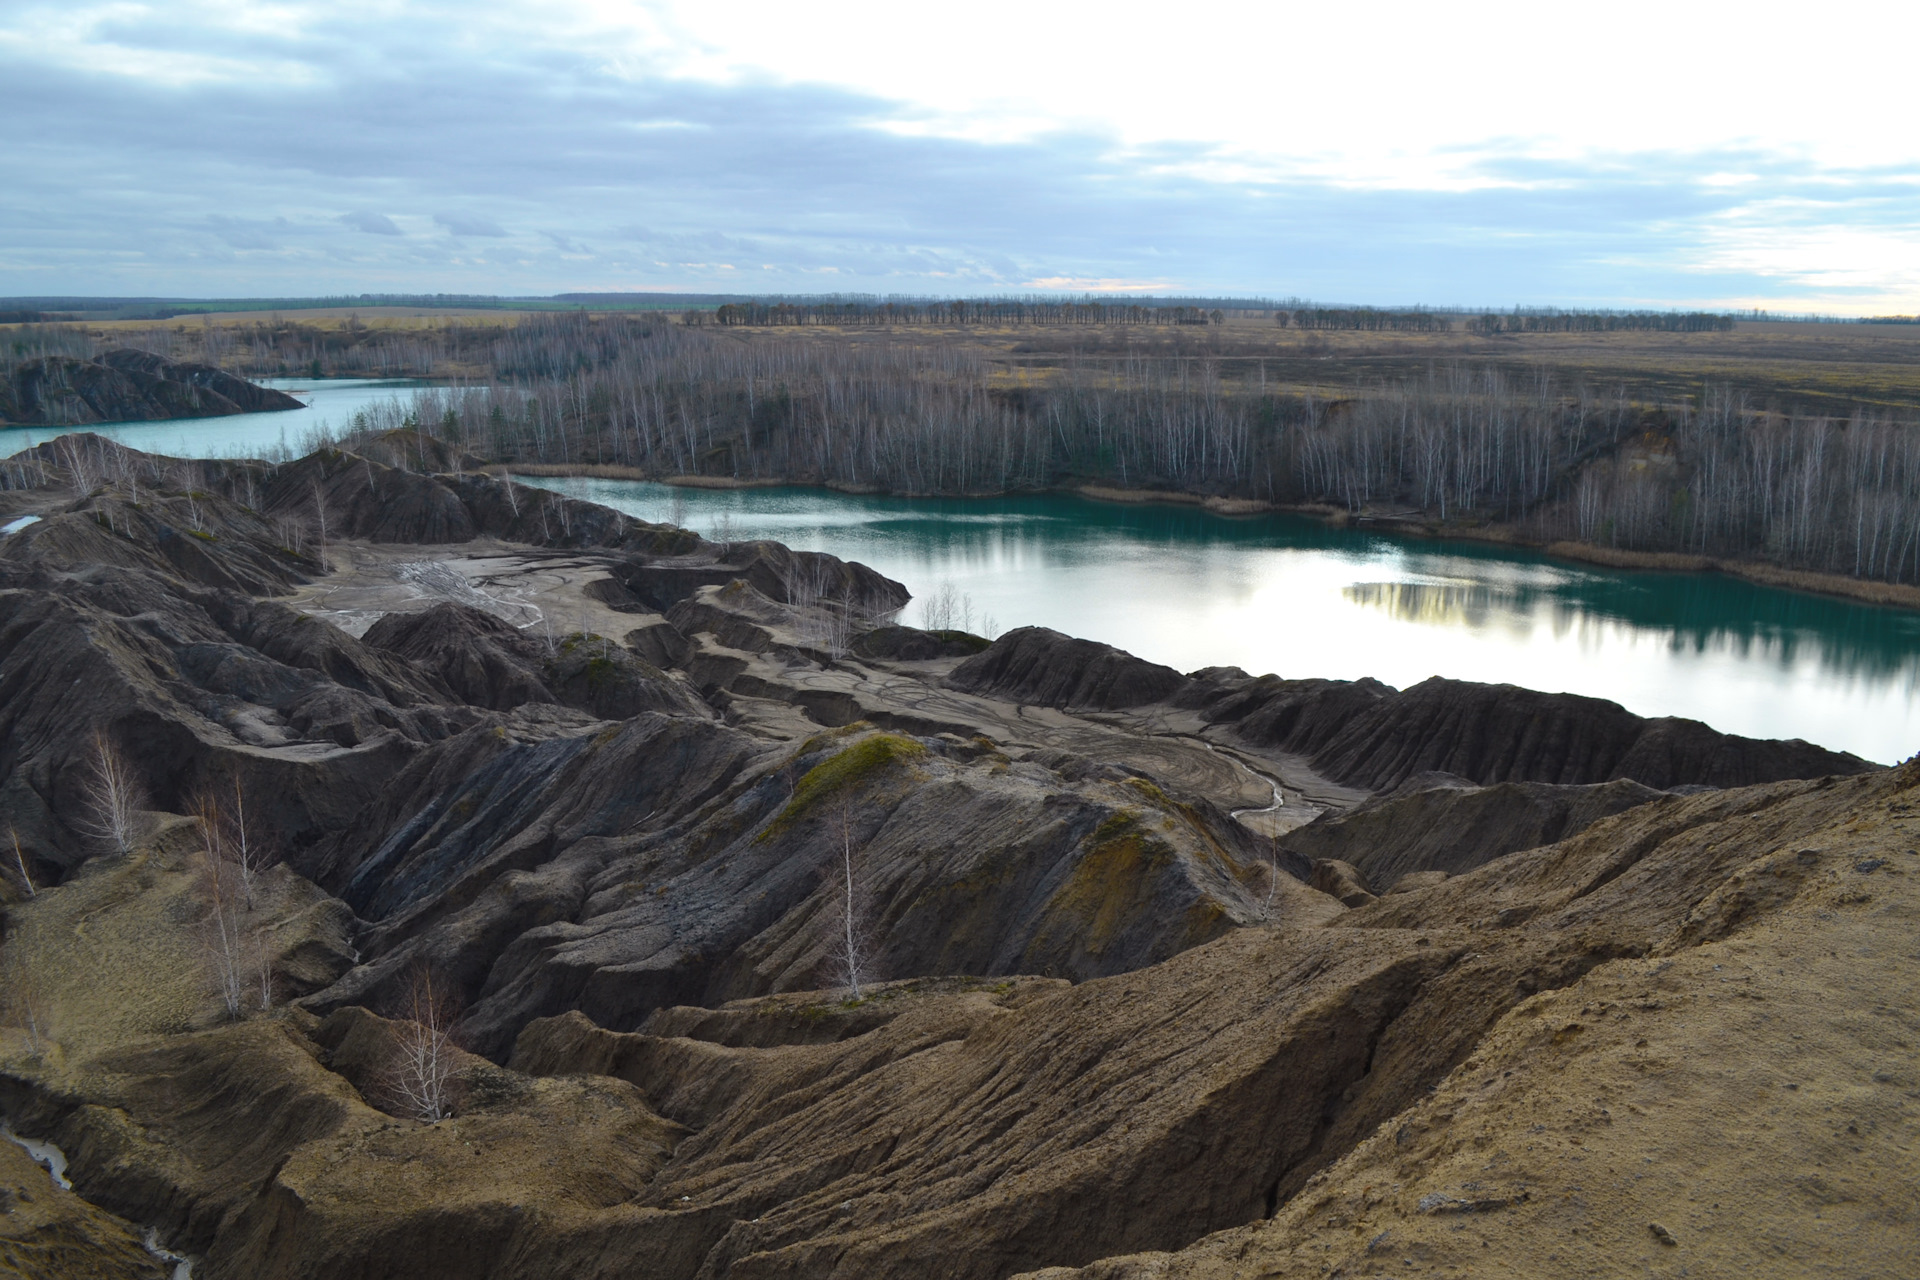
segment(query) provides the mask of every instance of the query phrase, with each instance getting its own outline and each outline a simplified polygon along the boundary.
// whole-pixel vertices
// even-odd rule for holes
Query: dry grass
[[[1093,368],[1131,356],[1189,360],[1231,382],[1263,382],[1274,390],[1341,399],[1371,385],[1419,376],[1435,364],[1495,365],[1514,375],[1548,371],[1567,389],[1583,384],[1601,395],[1623,388],[1636,400],[1670,403],[1698,396],[1703,384],[1729,384],[1748,391],[1759,404],[1843,413],[1858,405],[1920,408],[1920,326],[1741,321],[1728,333],[1617,332],[1479,335],[1457,330],[1440,333],[1387,333],[1282,329],[1260,313],[1242,312],[1217,325],[795,327],[735,328],[715,331],[739,342],[826,340],[838,343],[907,343],[969,350],[994,365],[994,385],[1004,389],[1047,384],[1071,367]],[[406,307],[230,312],[152,320],[82,322],[72,326],[108,343],[165,330],[188,342],[208,330],[287,324],[333,333],[356,326],[375,332],[421,334],[448,326],[510,328],[544,312]],[[446,376],[485,376],[485,369],[448,366]],[[677,322],[677,313],[657,312],[648,317]]]

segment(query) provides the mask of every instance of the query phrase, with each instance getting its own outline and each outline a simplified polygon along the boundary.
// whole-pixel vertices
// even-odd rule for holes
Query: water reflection
[[[1381,610],[1402,621],[1430,625],[1484,627],[1496,609],[1522,616],[1533,613],[1533,604],[1522,600],[1523,591],[1499,590],[1484,584],[1405,582],[1367,582],[1348,585],[1342,592],[1345,598],[1360,605]],[[1566,610],[1566,618],[1571,619],[1574,611]]]
[[[724,519],[736,538],[763,537],[864,561],[923,596],[949,582],[1005,626],[1036,624],[1107,641],[1184,670],[1227,664],[1292,676],[1375,677],[1403,686],[1435,674],[1609,697],[1642,714],[1692,716],[1734,733],[1803,738],[1889,762],[1920,749],[1920,614],[1772,589],[1719,575],[1613,571],[1552,560],[1536,552],[1487,544],[1401,539],[1287,515],[1227,521],[1191,507],[1113,505],[1058,494],[975,500],[910,500],[791,488],[711,491],[604,480],[531,480],[653,520],[679,518],[706,533]]]

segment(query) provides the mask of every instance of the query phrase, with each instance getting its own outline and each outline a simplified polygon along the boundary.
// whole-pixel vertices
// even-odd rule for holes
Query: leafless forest
[[[380,375],[457,371],[457,385],[427,389],[389,419],[358,424],[367,433],[413,425],[489,461],[627,467],[656,477],[681,474],[826,482],[915,494],[979,494],[1087,483],[1167,489],[1473,525],[1502,524],[1529,536],[1628,549],[1752,557],[1794,568],[1920,583],[1920,425],[1905,407],[1800,409],[1709,381],[1691,395],[1669,396],[1563,369],[1460,358],[1405,360],[1382,370],[1342,368],[1335,383],[1317,385],[1197,337],[1185,345],[1054,344],[1043,359],[1007,360],[985,345],[904,329],[777,325],[743,333],[738,325],[690,326],[665,317],[546,313],[513,325],[197,327],[155,330],[140,343],[248,371]]]

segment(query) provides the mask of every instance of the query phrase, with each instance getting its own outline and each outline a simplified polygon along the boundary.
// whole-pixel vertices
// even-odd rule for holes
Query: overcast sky
[[[27,3],[0,0],[0,294],[221,295],[406,291],[508,293],[635,289],[734,292],[994,293],[1048,290],[1269,295],[1370,303],[1734,306],[1858,313],[1920,310],[1920,154],[1911,60],[1920,38],[1920,6],[1825,4],[1293,4],[793,3],[548,2]]]

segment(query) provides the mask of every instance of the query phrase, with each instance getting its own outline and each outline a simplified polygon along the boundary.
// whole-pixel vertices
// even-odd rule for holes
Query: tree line
[[[1337,330],[1387,332],[1444,332],[1452,329],[1451,317],[1443,313],[1421,310],[1390,310],[1371,308],[1314,308],[1275,309],[1274,319],[1280,326],[1309,330]]]
[[[747,301],[725,303],[711,311],[689,310],[681,317],[684,324],[695,327],[711,324],[723,327],[764,326],[1000,326],[1005,327],[1059,325],[1199,325],[1224,323],[1225,311],[1190,305],[998,299],[958,299],[923,303],[895,301]]]
[[[840,483],[914,494],[994,493],[1084,483],[1178,490],[1471,524],[1499,521],[1542,539],[1570,538],[1624,549],[1749,556],[1793,567],[1920,583],[1920,423],[1866,410],[1848,417],[1763,411],[1731,391],[1713,391],[1697,403],[1652,405],[1541,370],[1519,376],[1495,367],[1439,364],[1417,375],[1314,395],[1267,385],[1241,365],[1149,355],[1075,356],[1045,375],[1017,375],[960,346],[798,334],[745,341],[652,320],[558,316],[492,332],[489,383],[421,391],[411,403],[362,421],[363,433],[414,426],[474,454],[505,462],[618,465],[656,476],[690,474]]]
[[[332,370],[390,374],[456,365],[487,372],[469,385],[424,390],[408,405],[359,424],[367,433],[414,425],[471,453],[503,462],[620,465],[651,475],[693,474],[843,483],[917,494],[992,493],[1084,483],[1181,490],[1457,522],[1503,522],[1534,536],[1625,548],[1762,558],[1782,565],[1904,583],[1920,582],[1920,423],[1885,412],[1783,413],[1754,405],[1732,390],[1710,390],[1688,402],[1656,404],[1540,371],[1520,375],[1461,362],[1312,395],[1267,384],[1256,365],[1146,354],[1074,354],[1048,372],[1012,371],[961,345],[839,336],[827,330],[773,331],[745,341],[720,329],[687,328],[658,315],[551,313],[508,327],[447,324],[419,330],[316,330],[292,325],[163,334],[225,343],[224,362],[261,372],[307,357],[321,339],[344,344],[324,357]],[[176,354],[216,357],[204,347]]]
[[[1485,313],[1467,317],[1463,325],[1467,332],[1485,334],[1553,333],[1636,331],[1683,333],[1732,331],[1736,322],[1732,315],[1701,312],[1654,312],[1516,310],[1509,313]]]

